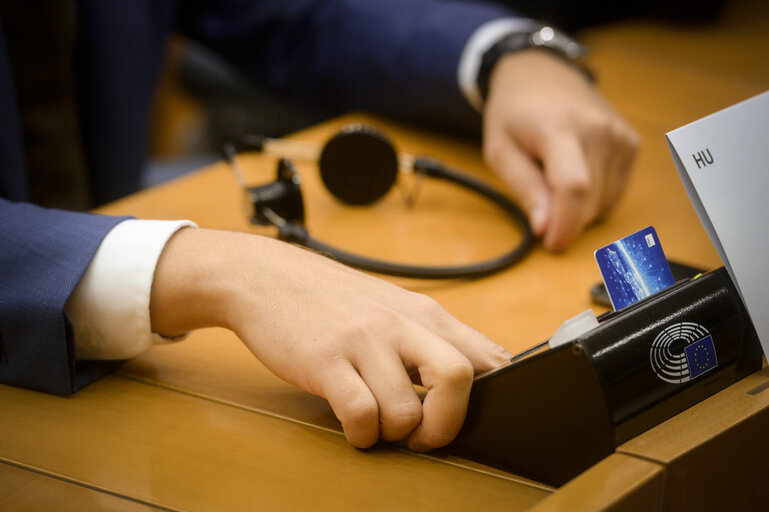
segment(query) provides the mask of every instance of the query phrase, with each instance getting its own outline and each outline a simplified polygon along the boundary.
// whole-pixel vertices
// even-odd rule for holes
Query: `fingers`
[[[403,439],[422,421],[422,405],[403,364],[395,351],[390,349],[384,349],[380,348],[368,349],[356,359],[356,365],[359,373],[376,400],[379,414],[378,422],[379,434],[383,440],[392,441]]]
[[[630,174],[630,170],[637,154],[639,146],[639,138],[631,128],[624,123],[617,123],[613,129],[613,136],[614,142],[611,153],[606,165],[606,186],[600,210],[599,216],[605,215],[617,204],[626,186]]]
[[[543,157],[544,167],[552,197],[550,216],[551,220],[544,238],[545,247],[554,251],[562,250],[574,241],[586,223],[586,219],[594,208],[596,183],[586,160],[582,146],[576,137],[570,135],[554,136],[547,146]]]
[[[407,307],[401,307],[401,302],[397,306],[400,313],[412,319],[415,323],[423,325],[440,337],[447,341],[464,355],[471,363],[476,374],[490,369],[495,368],[508,361],[512,355],[509,351],[497,344],[481,333],[455,318],[436,301],[430,297],[422,294],[412,293]]]
[[[408,436],[409,447],[417,451],[425,451],[448,444],[459,431],[463,423],[474,374],[497,366],[509,360],[509,353],[472,329],[455,320],[443,323],[442,328],[460,341],[451,342],[423,325],[408,321],[405,325],[393,326],[392,332],[401,332],[398,336],[373,340],[360,340],[348,359],[336,359],[316,373],[317,389],[328,401],[341,423],[348,441],[358,448],[370,447],[379,438],[392,442]],[[409,368],[416,368],[422,385],[428,389],[424,402],[420,402],[408,373]]]
[[[609,211],[616,203],[624,189],[636,149],[637,143],[629,129],[614,130],[598,122],[594,128],[581,130],[553,130],[542,135],[530,154],[523,150],[512,136],[500,135],[501,130],[489,131],[484,145],[485,159],[505,182],[514,197],[527,213],[536,236],[544,237],[544,245],[551,251],[560,251],[572,244],[588,224]]]
[[[422,385],[428,389],[422,407],[422,416],[421,421],[412,432],[408,439],[408,444],[411,449],[417,451],[424,451],[446,445],[457,435],[463,423],[474,374],[473,366],[469,360],[452,345],[428,330],[417,329],[416,338],[404,339],[401,345],[401,358],[408,367],[416,367],[420,374]]]
[[[610,126],[599,120],[594,126],[580,130],[554,130],[540,136],[542,140],[533,145],[533,153],[542,163],[541,167],[510,137],[505,147],[492,136],[486,154],[486,160],[509,186],[514,196],[528,214],[535,234],[544,237],[544,244],[549,250],[560,251],[572,244],[588,224],[605,214],[616,204],[624,189],[637,149],[637,136],[625,125]]]
[[[318,391],[330,404],[334,413],[341,423],[346,437],[349,443],[358,448],[366,448],[374,444],[379,436],[379,407],[373,394],[349,361],[340,359],[326,367],[318,368],[316,378],[319,384]]]
[[[573,242],[584,228],[613,207],[623,191],[638,144],[637,136],[590,82],[573,67],[547,53],[521,51],[506,57],[498,63],[492,76],[488,100],[484,109],[484,155],[488,164],[509,186],[512,193],[528,214],[535,234],[544,237],[545,246],[552,250],[561,250]]]
[[[415,334],[402,341],[404,362],[395,351],[373,351],[365,349],[356,359],[357,371],[350,362],[340,360],[329,366],[320,377],[319,391],[328,401],[341,424],[349,443],[359,448],[365,448],[374,444],[380,437],[391,442],[409,436],[409,447],[416,451],[425,451],[445,445],[455,437],[463,423],[474,373],[472,363],[450,344],[428,330],[415,328]],[[403,364],[418,367],[422,383],[429,391],[421,404]]]
[[[517,144],[503,129],[485,129],[486,135],[484,139],[484,157],[486,161],[498,174],[508,187],[517,203],[521,206],[528,216],[533,231],[536,236],[543,236],[548,225],[550,206],[550,192],[539,165],[524,151]]]
[[[509,362],[513,354],[503,347],[495,343],[484,335],[467,325],[452,318],[454,325],[443,331],[445,338],[470,361],[475,374],[487,371]]]
[[[444,446],[456,437],[464,421],[473,377],[472,368],[467,361],[445,366],[435,366],[420,369],[423,383],[429,389],[422,406],[422,421],[414,430],[409,437],[408,444],[412,450],[421,452]]]

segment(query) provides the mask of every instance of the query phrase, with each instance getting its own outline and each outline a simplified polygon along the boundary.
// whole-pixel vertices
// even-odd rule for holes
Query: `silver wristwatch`
[[[477,78],[477,82],[481,96],[485,99],[488,95],[490,75],[501,57],[509,53],[518,51],[528,48],[541,48],[549,51],[572,63],[588,76],[590,80],[594,80],[594,74],[580,62],[587,54],[586,47],[573,38],[549,25],[544,25],[532,31],[514,32],[504,37],[496,43],[483,54]]]

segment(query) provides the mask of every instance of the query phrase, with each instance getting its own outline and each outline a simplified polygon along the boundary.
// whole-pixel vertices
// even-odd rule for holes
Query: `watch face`
[[[555,31],[552,27],[546,26],[540,29],[532,34],[532,42],[536,45],[546,45],[552,42],[556,35]]]
[[[541,46],[549,48],[562,53],[564,57],[573,60],[585,56],[586,52],[585,48],[579,43],[565,34],[549,26],[544,26],[537,31],[531,34],[531,44],[534,46]]]

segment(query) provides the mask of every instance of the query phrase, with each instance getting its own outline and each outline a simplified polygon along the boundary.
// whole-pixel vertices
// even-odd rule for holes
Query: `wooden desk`
[[[537,510],[709,510],[761,510],[769,504],[767,461],[769,420],[769,373],[759,372],[620,447],[617,452],[558,490],[445,454],[418,455],[389,446],[360,452],[346,443],[326,402],[275,379],[228,331],[207,328],[176,345],[155,348],[71,398],[60,398],[0,385],[0,510],[164,509],[197,510]],[[586,35],[603,90],[641,133],[643,149],[624,200],[609,218],[589,231],[566,254],[552,255],[538,248],[521,264],[501,274],[471,282],[395,282],[435,297],[453,314],[515,352],[550,336],[564,319],[591,306],[587,288],[600,278],[591,255],[594,249],[649,224],[656,227],[669,257],[712,269],[721,264],[684,193],[664,141],[664,132],[769,88],[769,16],[762,2],[746,0],[732,4],[720,24],[687,29],[635,22],[594,30]],[[396,192],[372,208],[353,212],[334,202],[320,185],[312,165],[301,165],[311,229],[318,237],[372,254],[410,261],[463,262],[501,251],[516,233],[483,202],[439,184],[427,183],[416,208],[409,212]],[[224,165],[216,165],[184,178],[109,205],[101,212],[152,218],[189,218],[206,227],[268,233],[247,223],[238,188]],[[479,148],[471,142],[447,138],[379,119],[356,115],[309,129],[295,137],[322,141],[347,121],[366,121],[386,129],[402,151],[433,155],[499,184],[481,163]],[[256,184],[274,175],[274,159],[249,156],[246,173]]]

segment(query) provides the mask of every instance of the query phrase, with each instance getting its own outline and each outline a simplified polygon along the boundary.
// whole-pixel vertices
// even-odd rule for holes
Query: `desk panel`
[[[765,511],[769,502],[769,480],[766,469],[769,458],[769,437],[766,432],[769,421],[769,368],[764,368],[659,425],[620,446],[617,452],[656,462],[665,467],[665,502],[670,510],[708,510],[713,503],[726,504],[724,510]]]
[[[5,512],[55,511],[60,512],[81,512],[85,510],[107,510],[117,512],[149,512],[159,510],[155,507],[136,502],[64,480],[0,462],[0,507]]]
[[[342,434],[266,416],[258,413],[110,375],[69,399],[0,385],[2,409],[0,460],[48,474],[63,475],[68,479],[119,496],[130,497],[151,505],[189,510],[391,510],[409,508],[424,510],[525,510],[549,494],[549,489],[514,478],[457,466],[406,451],[383,447],[361,452],[348,444]]]
[[[555,493],[540,502],[530,512],[646,512],[657,512],[663,510],[663,466],[652,462],[620,454],[615,454],[606,458],[589,470],[563,486]]]

